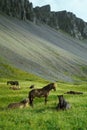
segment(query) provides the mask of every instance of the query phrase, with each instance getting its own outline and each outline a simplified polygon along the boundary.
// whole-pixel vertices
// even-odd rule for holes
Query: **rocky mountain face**
[[[37,7],[33,8],[33,4],[27,0],[0,0],[0,10],[10,16],[12,16],[18,18],[22,20],[29,20],[35,23],[36,24],[41,23],[46,24],[57,30],[63,30],[63,31],[68,33],[70,35],[76,38],[81,40],[82,39],[87,39],[87,23],[85,22],[81,19],[76,17],[73,13],[65,11],[64,9],[64,11],[54,12],[51,11],[50,5],[48,5],[41,7]]]
[[[45,5],[47,6],[39,7],[34,8],[34,12],[37,19],[38,20],[41,22],[46,24],[56,29],[56,30],[60,30],[59,29],[64,31],[71,35],[72,36],[78,39],[83,39],[85,38],[86,40],[87,36],[87,23],[85,22],[81,19],[76,17],[73,13],[65,11],[53,12],[51,12],[50,7],[50,5]]]
[[[25,20],[27,19],[33,21],[34,14],[33,7],[32,3],[31,3],[27,0],[0,0],[0,10],[10,16],[16,17],[20,19]]]

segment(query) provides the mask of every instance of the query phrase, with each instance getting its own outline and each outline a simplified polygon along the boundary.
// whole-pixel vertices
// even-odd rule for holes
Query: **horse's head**
[[[52,88],[55,92],[56,90],[57,84],[55,83],[50,84],[52,85]]]
[[[20,103],[25,104],[29,103],[29,98],[25,98],[24,100],[20,101]]]
[[[7,85],[9,85],[10,81],[7,81]]]
[[[59,100],[59,102],[63,101],[64,98],[63,95],[57,95]]]

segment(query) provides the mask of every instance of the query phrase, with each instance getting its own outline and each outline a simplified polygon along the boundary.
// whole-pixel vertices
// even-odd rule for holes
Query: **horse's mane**
[[[51,89],[54,83],[51,83],[47,85],[42,88],[42,89],[46,89],[47,90]]]

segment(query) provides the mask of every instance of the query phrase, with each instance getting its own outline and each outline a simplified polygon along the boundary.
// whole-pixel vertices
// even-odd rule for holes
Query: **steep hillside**
[[[48,81],[43,79],[40,77],[33,74],[31,74],[28,72],[26,72],[18,68],[18,69],[15,67],[14,67],[8,63],[5,59],[0,58],[0,81],[7,81],[9,79],[16,80],[20,80],[24,81],[22,80],[26,81],[30,81],[33,82],[31,81],[38,82],[48,82]]]
[[[73,77],[77,76],[83,78],[81,77],[86,78],[87,74],[87,44],[74,39],[65,34],[56,31],[46,25],[40,24],[38,26],[28,21],[22,21],[15,18],[9,17],[5,15],[0,14],[0,56],[5,58],[8,62],[10,64],[25,71],[38,75],[46,79],[53,81],[63,80],[64,81],[73,81]]]

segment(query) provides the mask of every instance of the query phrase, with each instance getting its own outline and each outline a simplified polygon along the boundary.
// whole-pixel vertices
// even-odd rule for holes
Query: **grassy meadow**
[[[87,85],[86,83],[82,83],[77,85],[76,84],[62,83],[57,82],[57,89],[55,93],[55,91],[51,91],[48,97],[48,101],[47,105],[44,105],[44,98],[35,98],[34,103],[34,108],[33,108],[29,106],[27,108],[21,109],[7,109],[8,104],[14,102],[18,102],[27,97],[29,92],[30,91],[29,86],[33,84],[35,85],[35,88],[39,88],[44,86],[48,84],[49,82],[42,79],[38,77],[31,75],[29,75],[29,79],[27,78],[23,79],[23,73],[22,75],[22,79],[19,78],[19,81],[21,89],[19,90],[13,90],[9,89],[9,85],[6,84],[7,80],[10,80],[10,78],[8,79],[4,78],[3,80],[1,77],[0,82],[0,130],[87,130]],[[71,104],[72,108],[68,110],[60,111],[56,111],[56,109],[55,108],[58,102],[57,95],[59,95],[63,93],[65,98]],[[65,92],[70,91],[70,90],[79,91],[83,92],[85,94],[80,95],[76,95],[64,94]],[[26,77],[28,77],[28,74],[26,74]],[[25,73],[24,76],[25,78]]]

